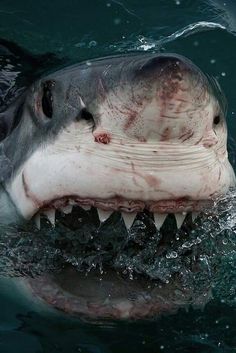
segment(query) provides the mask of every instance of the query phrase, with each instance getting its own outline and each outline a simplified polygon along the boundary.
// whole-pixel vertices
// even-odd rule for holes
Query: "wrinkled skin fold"
[[[228,159],[227,148],[227,131],[225,119],[225,99],[217,82],[207,77],[188,59],[176,54],[150,54],[145,53],[103,58],[65,68],[43,77],[24,89],[1,117],[2,126],[6,126],[1,143],[2,172],[2,185],[0,199],[1,215],[0,220],[4,223],[19,223],[35,218],[37,226],[40,227],[40,214],[46,215],[51,223],[55,225],[55,210],[68,214],[74,205],[86,208],[97,207],[101,221],[105,220],[115,211],[121,212],[127,227],[131,226],[137,212],[148,211],[153,215],[157,228],[161,227],[167,214],[174,213],[176,217],[177,227],[181,226],[187,212],[198,212],[210,207],[216,198],[227,193],[235,184],[235,176]],[[106,316],[115,318],[142,317],[165,311],[187,300],[188,294],[179,301],[173,297],[175,283],[167,290],[170,294],[167,305],[160,299],[157,288],[146,296],[150,297],[146,308],[138,296],[133,309],[126,300],[126,292],[121,290],[113,305],[107,305],[104,310],[96,306],[85,310],[78,305],[81,287],[72,294],[78,299],[65,299],[65,293],[54,301],[62,277],[53,281],[47,276],[29,282],[37,296],[41,297],[49,303],[60,302],[59,308],[71,313]],[[122,287],[122,280],[111,275],[107,280]],[[76,283],[76,275],[68,271],[67,276]],[[38,289],[46,287],[46,282],[51,289],[51,294]],[[141,291],[140,287],[134,285],[136,291]]]

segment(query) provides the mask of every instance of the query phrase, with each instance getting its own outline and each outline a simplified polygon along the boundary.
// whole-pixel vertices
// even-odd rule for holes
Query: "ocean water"
[[[102,56],[134,51],[173,52],[185,55],[195,62],[203,71],[217,78],[228,100],[229,151],[231,160],[235,168],[236,112],[235,88],[236,78],[236,2],[232,0],[120,0],[56,0],[36,2],[31,0],[2,0],[0,6],[0,37],[13,41],[34,54],[53,52],[67,64]],[[211,280],[214,285],[213,298],[204,308],[194,307],[151,320],[132,322],[97,321],[92,323],[37,309],[35,305],[16,292],[15,288],[7,278],[0,281],[0,353],[47,353],[51,352],[114,353],[138,352],[143,353],[176,352],[185,353],[196,352],[201,353],[236,352],[236,194],[232,193],[222,201],[218,217],[213,220],[207,215],[199,225],[197,237],[201,246],[200,250],[207,275],[202,281]],[[9,244],[2,228],[0,251],[2,258],[9,253],[3,251],[2,243],[7,244],[9,248],[15,246],[14,238]],[[33,251],[39,251],[45,248],[45,244],[39,236]],[[34,273],[34,262],[23,271],[28,274]],[[4,276],[8,271],[1,264],[0,268]],[[188,244],[184,243],[186,247],[192,247],[193,235]],[[163,269],[169,273],[170,269],[167,265]],[[172,265],[176,265],[176,259],[172,258]],[[207,245],[211,244],[211,248],[206,251]],[[133,271],[137,264],[134,260]],[[68,260],[72,254],[66,254]],[[27,245],[29,250],[32,243]],[[157,276],[155,271],[152,276]]]

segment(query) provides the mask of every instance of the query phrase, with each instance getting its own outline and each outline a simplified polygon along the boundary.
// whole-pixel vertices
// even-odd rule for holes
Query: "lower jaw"
[[[206,285],[201,293],[196,293],[194,287],[190,288],[181,282],[181,275],[174,273],[166,283],[160,274],[149,276],[145,271],[145,266],[151,267],[155,262],[155,258],[165,259],[172,248],[173,238],[173,216],[168,217],[162,229],[162,235],[159,240],[152,221],[148,212],[139,214],[136,221],[141,230],[137,233],[136,222],[133,228],[134,234],[127,233],[123,240],[119,240],[122,244],[111,248],[107,239],[114,229],[109,227],[113,222],[112,218],[107,224],[107,231],[101,227],[101,234],[93,232],[94,245],[98,244],[98,249],[82,238],[82,247],[77,254],[76,242],[77,236],[78,218],[83,223],[88,213],[79,207],[75,207],[71,214],[63,215],[57,212],[58,217],[55,228],[63,232],[62,239],[58,238],[58,250],[62,246],[67,249],[64,256],[66,260],[60,268],[60,272],[42,275],[32,279],[28,277],[24,280],[28,288],[29,292],[46,304],[46,307],[56,309],[71,316],[94,320],[107,319],[118,320],[127,319],[131,320],[146,319],[164,314],[174,313],[181,308],[186,308],[190,305],[203,305],[209,300],[209,289]],[[132,272],[132,279],[124,269],[129,269],[127,263],[116,262],[117,257],[121,252],[131,258],[137,258],[139,254],[143,254],[144,258],[141,262],[141,268],[137,265]],[[119,223],[114,223],[117,235],[111,238],[117,243],[124,231],[124,227],[118,228],[123,225],[118,212],[113,218],[117,216]],[[82,256],[93,257],[98,250],[98,262],[94,262],[96,266],[92,267],[90,261],[84,262],[81,266],[74,262]],[[187,237],[188,227],[195,227],[189,214],[179,234]],[[45,216],[42,225],[42,231],[51,227]],[[147,256],[143,252],[150,241]],[[63,233],[68,229],[69,243],[66,242],[67,236]],[[130,235],[129,247],[125,250],[123,243],[127,244]],[[95,216],[96,212],[93,208],[88,214]],[[100,268],[100,262],[103,269],[102,273],[94,268]],[[155,250],[149,254],[151,245]],[[140,219],[145,225],[144,229],[140,223]],[[107,258],[108,251],[113,257]],[[179,245],[179,237],[175,240]],[[72,251],[72,257],[68,256]],[[89,230],[85,227],[85,232]],[[63,227],[59,228],[62,223]]]
[[[141,276],[131,280],[123,277],[118,273],[110,269],[101,273],[92,272],[87,274],[79,273],[72,268],[68,268],[58,275],[50,275],[42,276],[36,279],[27,279],[26,281],[30,289],[37,298],[41,298],[46,304],[59,310],[67,314],[93,320],[104,319],[112,319],[116,320],[125,319],[141,319],[155,317],[167,313],[174,313],[180,308],[187,308],[191,303],[193,293],[187,289],[179,289],[177,282],[169,283],[168,285],[153,283],[141,277]],[[208,297],[207,293],[204,293],[203,297],[196,300],[203,305],[204,305]]]

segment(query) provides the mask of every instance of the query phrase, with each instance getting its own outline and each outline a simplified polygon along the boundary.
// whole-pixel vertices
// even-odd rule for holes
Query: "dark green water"
[[[236,102],[235,98],[236,68],[236,2],[232,0],[219,1],[209,0],[202,1],[186,0],[106,0],[56,0],[36,2],[32,0],[2,0],[0,4],[0,37],[12,40],[34,53],[54,52],[60,57],[66,57],[68,63],[121,52],[150,50],[151,51],[178,52],[190,58],[204,71],[218,79],[228,99],[228,125],[230,135],[236,139]],[[63,317],[37,311],[8,286],[1,282],[0,305],[0,353],[82,352],[87,353],[128,352],[153,353],[164,352],[199,353],[236,352],[236,277],[235,279],[236,263],[234,256],[221,271],[226,283],[233,286],[222,286],[216,299],[212,301],[202,310],[192,308],[187,312],[182,310],[176,314],[163,317],[150,322],[122,323],[101,323],[93,324],[81,322]],[[231,301],[224,301],[226,288],[231,291],[230,295]]]

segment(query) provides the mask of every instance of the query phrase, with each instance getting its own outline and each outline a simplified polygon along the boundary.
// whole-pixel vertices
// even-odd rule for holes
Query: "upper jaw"
[[[120,212],[127,229],[131,227],[138,213],[144,211],[148,211],[149,216],[153,219],[157,229],[160,229],[169,213],[175,215],[177,229],[181,227],[186,217],[187,213],[192,213],[192,220],[194,220],[200,212],[209,207],[214,203],[208,200],[194,201],[185,200],[161,201],[156,203],[150,202],[148,210],[148,204],[140,201],[114,200],[99,200],[79,199],[75,197],[65,197],[58,200],[54,200],[49,204],[45,205],[43,208],[39,209],[34,218],[37,227],[40,229],[41,216],[48,219],[53,226],[55,226],[58,214],[65,215],[71,213],[74,208],[78,209],[78,207],[88,211],[93,207],[97,208],[97,212],[100,222],[104,222],[111,216],[114,211]],[[156,206],[151,212],[151,204]]]
[[[108,145],[94,143],[90,133],[78,134],[74,128],[63,132],[57,140],[36,150],[7,184],[6,188],[14,204],[25,219],[29,219],[42,209],[57,209],[72,204],[76,204],[80,206],[93,206],[104,211],[140,212],[145,209],[151,212],[160,214],[190,212],[200,211],[206,207],[214,197],[227,192],[232,183],[232,168],[227,159],[219,161],[214,152],[204,147],[178,144],[155,143],[137,143],[133,142],[122,144],[112,142]]]
[[[134,218],[137,213],[146,210],[154,214],[154,218],[162,218],[160,214],[174,213],[178,215],[189,212],[199,212],[207,207],[211,207],[214,198],[227,192],[232,183],[231,167],[229,163],[219,165],[210,158],[206,158],[202,168],[198,165],[190,169],[191,163],[186,167],[175,164],[175,169],[161,167],[154,172],[147,172],[145,164],[142,168],[140,161],[135,167],[134,162],[117,165],[117,161],[109,158],[105,159],[103,152],[101,156],[91,153],[83,152],[82,147],[79,153],[70,153],[66,152],[52,153],[46,150],[36,151],[30,158],[16,176],[7,184],[7,190],[14,204],[24,219],[29,219],[46,209],[55,211],[64,207],[76,205],[89,207],[93,206],[104,212],[122,211],[124,215],[130,214]]]

